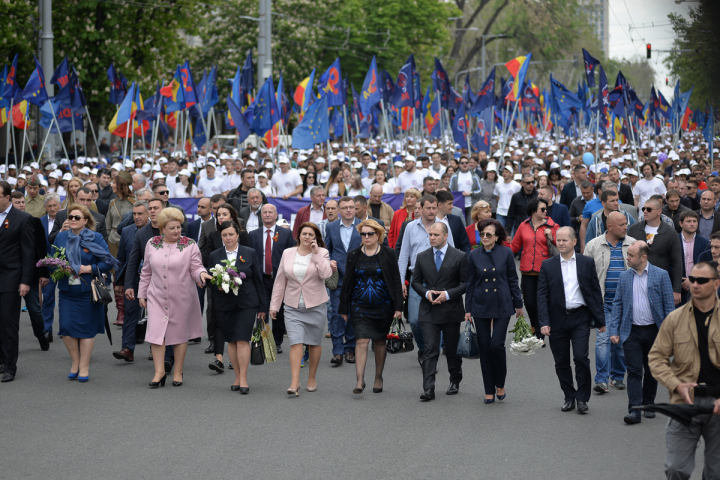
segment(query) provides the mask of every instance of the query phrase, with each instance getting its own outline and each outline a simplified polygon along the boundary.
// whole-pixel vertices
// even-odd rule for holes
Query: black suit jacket
[[[238,211],[238,217],[243,223],[242,227],[247,229],[248,219],[251,214],[251,210],[249,206],[247,206]],[[257,222],[260,227],[262,226],[262,220],[260,215],[262,206],[260,207],[255,215],[257,216]]]
[[[453,241],[455,248],[469,255],[471,250],[470,244],[466,229],[461,220],[457,215],[449,214],[447,217],[451,232]]]
[[[628,185],[620,183],[619,192],[618,191],[620,203],[621,202],[628,205],[634,205],[634,198],[632,188]]]
[[[421,297],[418,316],[420,322],[437,324],[452,323],[461,323],[464,319],[465,311],[463,297],[466,287],[466,281],[468,258],[466,254],[448,245],[447,250],[439,271],[436,268],[434,256],[434,247],[419,253],[416,260],[411,283],[412,287]],[[438,305],[433,305],[426,299],[426,294],[429,290],[442,291],[447,291],[450,299]]]
[[[550,326],[552,335],[552,329],[558,330],[563,328],[566,316],[566,300],[563,285],[562,269],[560,261],[561,255],[557,255],[542,262],[537,291],[538,319],[540,326]],[[591,319],[591,327],[599,328],[605,325],[604,309],[600,286],[593,258],[575,253],[577,277],[581,293],[586,305],[590,311]]]
[[[144,259],[145,248],[148,242],[153,236],[152,224],[149,222],[146,226],[136,232],[132,250],[130,254],[125,272],[125,290],[133,288],[136,296],[138,292],[140,273]]]
[[[282,227],[276,227],[275,230],[278,236],[278,241],[273,243],[271,257],[274,276],[278,270],[284,249],[295,247],[296,243],[292,236],[292,231]],[[261,227],[249,233],[250,243],[256,254],[260,262],[262,274],[262,266],[264,262],[263,252],[264,250],[264,234],[265,228]]]
[[[573,201],[577,196],[577,191],[575,182],[574,180],[567,183],[561,192],[560,203],[564,205],[569,209]]]
[[[32,216],[11,206],[5,221],[0,226],[0,271],[0,292],[17,292],[20,284],[30,285],[32,289],[35,270],[35,235]],[[0,312],[0,315],[9,315],[14,312]]]
[[[52,232],[48,235],[48,240],[51,245],[54,244],[55,238],[61,230],[63,224],[67,219],[67,209],[63,209],[57,213]],[[95,223],[95,227],[94,231],[101,234],[107,244],[108,235],[106,227],[105,216],[90,209],[90,212],[94,219]],[[132,214],[131,216],[131,224],[132,222]]]
[[[40,218],[34,217],[30,217],[32,218],[34,234],[34,265],[36,265],[38,261],[46,257],[48,253],[47,250],[47,245],[44,226]],[[45,267],[34,267],[33,281],[32,286],[37,286],[40,278],[49,278],[49,270]]]
[[[259,312],[267,313],[266,295],[262,277],[262,267],[258,260],[255,252],[252,248],[238,245],[238,257],[235,263],[235,270],[246,275],[239,288],[239,292],[237,296],[232,293],[226,293],[213,284],[208,283],[213,294],[213,310],[218,311],[233,311],[238,309],[259,308]],[[213,265],[220,264],[228,258],[224,246],[210,253],[209,261]]]
[[[717,232],[720,228],[720,213],[716,210],[714,213],[713,225],[712,229],[711,234]],[[697,216],[702,216],[702,209],[697,209],[699,210],[695,210],[695,212],[699,215]]]
[[[202,223],[202,219],[198,217],[197,219],[192,221],[188,223],[187,233],[187,237],[190,238],[196,242],[199,242],[200,228]]]

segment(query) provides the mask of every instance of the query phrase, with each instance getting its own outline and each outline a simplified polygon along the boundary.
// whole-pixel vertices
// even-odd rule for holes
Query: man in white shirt
[[[420,192],[423,188],[423,181],[426,175],[417,169],[416,164],[416,158],[409,154],[405,159],[404,165],[405,171],[399,174],[395,188],[395,193],[405,193],[409,188],[417,188]]]
[[[513,172],[512,167],[506,165],[503,169],[502,172],[503,181],[497,183],[494,190],[494,194],[497,200],[497,208],[496,215],[497,219],[504,227],[506,223],[507,214],[510,204],[513,195],[521,190],[521,185],[517,182],[513,180]]]
[[[280,172],[275,172],[272,177],[271,185],[275,190],[276,196],[281,197],[286,200],[291,197],[302,195],[302,180],[299,174],[296,170],[290,170],[290,165],[288,157],[284,156],[281,156],[278,161],[279,162]]]
[[[637,181],[634,188],[635,204],[639,211],[641,210],[647,200],[653,195],[660,195],[664,197],[666,192],[666,188],[663,181],[654,177],[654,171],[651,163],[645,163],[642,167],[643,178]]]
[[[441,177],[446,172],[446,167],[441,164],[440,159],[440,153],[434,151],[431,156],[432,164],[429,170],[435,173]]]
[[[165,183],[171,193],[171,197],[174,196],[176,182],[179,180],[178,175],[178,162],[176,158],[172,156],[168,163],[168,173],[166,176]]]
[[[206,178],[201,179],[198,183],[198,197],[211,197],[216,194],[222,194],[224,181],[220,178],[215,176],[216,168],[215,164],[213,162],[209,162],[206,166]]]
[[[233,166],[234,170],[232,174],[226,176],[224,180],[223,193],[227,196],[230,191],[238,187],[242,182],[242,177],[241,173],[243,169],[243,165],[242,160],[236,159]]]

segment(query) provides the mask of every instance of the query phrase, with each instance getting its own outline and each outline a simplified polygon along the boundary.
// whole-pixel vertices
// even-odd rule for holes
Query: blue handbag
[[[472,359],[479,359],[479,350],[477,338],[477,334],[472,321],[464,321],[464,329],[462,329],[460,338],[458,344],[457,355],[463,358]]]

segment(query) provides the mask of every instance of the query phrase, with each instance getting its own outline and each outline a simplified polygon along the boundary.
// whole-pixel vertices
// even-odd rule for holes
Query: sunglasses
[[[68,214],[68,219],[70,220],[79,221],[83,219],[83,216],[69,215]]]
[[[370,232],[360,232],[360,234],[362,237],[366,237],[368,238],[372,237],[377,233],[374,231]]]
[[[93,189],[89,189],[91,193],[95,194],[99,192],[99,190]]]
[[[483,232],[479,235],[483,238],[490,238],[496,235],[493,233]]]
[[[521,183],[529,185],[533,185],[537,182],[533,181],[525,181],[521,182]]]
[[[642,207],[642,212],[648,212],[648,213],[653,211],[654,209],[651,207]]]
[[[688,279],[690,283],[696,283],[700,285],[702,285],[706,284],[711,281],[717,280],[719,278],[717,277],[711,277],[713,278],[705,277],[700,277],[688,276]]]
[[[545,213],[547,210],[547,208],[543,208],[545,207],[538,209],[543,213]]]
[[[169,194],[169,190],[163,190],[165,191],[161,191],[155,192],[160,195],[164,195]]]

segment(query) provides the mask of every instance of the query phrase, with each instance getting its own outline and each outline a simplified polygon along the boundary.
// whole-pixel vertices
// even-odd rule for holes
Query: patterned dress
[[[369,257],[360,251],[355,267],[355,284],[352,295],[351,318],[355,331],[356,338],[385,339],[390,329],[394,313],[388,288],[384,281],[377,255]]]

